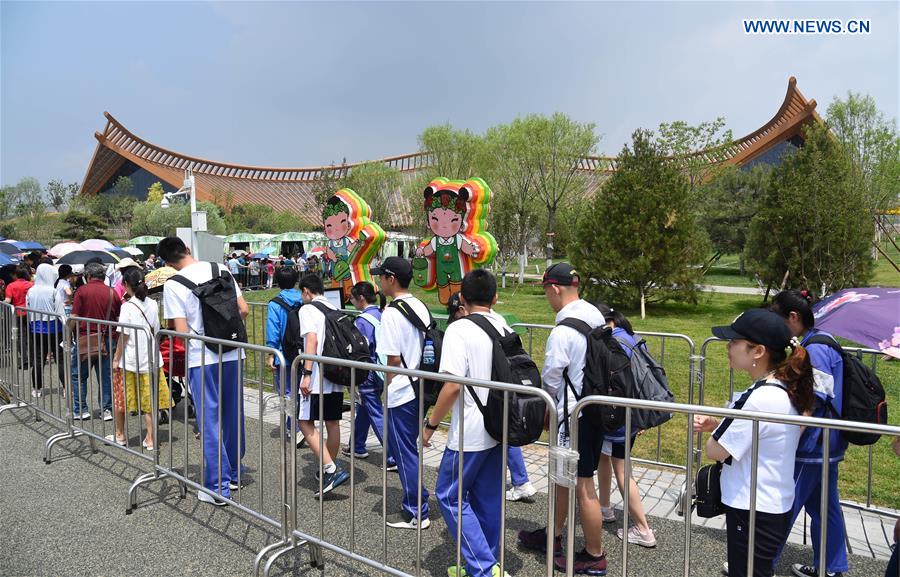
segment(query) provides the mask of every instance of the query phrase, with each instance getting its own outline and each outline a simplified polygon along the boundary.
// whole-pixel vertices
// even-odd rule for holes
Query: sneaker
[[[76,420],[88,420],[92,419],[92,414],[88,411],[83,411],[85,412],[77,413],[73,413],[72,418]]]
[[[514,502],[529,498],[536,494],[537,490],[530,482],[527,482],[522,485],[514,486],[506,492],[506,500]]]
[[[388,462],[386,469],[386,471],[391,472],[397,472],[398,470],[397,464],[394,462]]]
[[[349,473],[345,469],[338,468],[332,473],[325,473],[323,483],[322,494],[328,493],[340,485],[346,482],[350,477]],[[320,492],[316,491],[316,496],[318,496]]]
[[[103,421],[112,421],[113,419],[113,415],[111,410],[109,409],[105,409],[102,414],[102,417]]]
[[[231,491],[237,491],[240,489],[246,488],[248,485],[248,481],[242,474],[240,486],[237,481],[229,481],[228,486]]]
[[[32,389],[31,392],[31,396],[34,398],[38,398],[42,397],[42,389]]]
[[[369,457],[369,453],[365,450],[361,451],[363,452],[356,451],[354,456],[358,459],[366,459]],[[342,454],[346,456],[351,456],[351,451],[349,446],[344,446],[341,450]]]
[[[227,502],[217,497],[208,494],[202,491],[197,491],[197,497],[200,502],[207,503],[213,505],[217,507],[223,507],[228,505]]]
[[[728,576],[729,573],[728,568],[728,562],[724,562],[722,567],[721,572],[723,575]]]
[[[607,567],[606,554],[596,557],[590,554],[584,549],[575,553],[573,566],[575,574],[602,576],[606,575]],[[566,572],[566,559],[565,555],[556,555],[554,558],[554,565],[557,571]]]
[[[793,564],[791,570],[792,574],[796,577],[818,577],[818,572],[815,567],[801,564]],[[828,577],[842,577],[842,573],[828,572],[824,573]]]
[[[518,537],[519,544],[525,548],[543,553],[546,553],[547,534],[546,527],[532,531],[527,531],[523,530],[519,532]],[[554,537],[554,555],[558,555],[563,553],[561,536]]]
[[[306,447],[307,445],[305,437],[302,436],[302,435],[297,438],[296,447],[298,449],[302,449]]]
[[[637,526],[631,526],[628,532],[628,543],[637,545],[648,548],[654,548],[657,543],[653,531],[651,530],[646,534],[640,532]],[[623,539],[623,532],[622,528],[618,528],[617,534],[619,539]]]
[[[613,507],[601,507],[603,523],[608,523],[615,522],[616,518],[615,511]]]
[[[418,518],[405,510],[398,513],[393,514],[387,517],[386,522],[387,527],[406,529],[416,529],[418,526]],[[421,526],[422,529],[427,529],[431,524],[429,519],[426,517],[422,519]]]

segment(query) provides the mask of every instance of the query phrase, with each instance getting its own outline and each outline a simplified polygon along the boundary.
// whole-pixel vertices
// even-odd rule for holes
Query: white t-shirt
[[[204,331],[199,299],[184,285],[176,281],[168,281],[164,284],[163,295],[164,314],[166,319],[186,318],[190,332],[199,335],[204,335]],[[206,347],[203,341],[191,338],[189,346],[188,357],[189,368],[198,367],[205,365],[217,364],[219,360],[217,353],[211,349]],[[212,268],[211,263],[198,261],[178,271],[178,274],[198,285],[211,280],[212,276]],[[242,359],[244,355],[243,349],[235,349],[222,354],[222,362],[228,362]],[[239,286],[235,283],[236,294],[239,299],[243,295]],[[220,275],[223,269],[220,265],[219,269]]]
[[[311,304],[300,307],[299,314],[301,333],[305,340],[308,334],[315,333],[317,338],[317,346],[316,355],[321,355],[323,351],[326,320],[325,315],[316,307]],[[313,394],[319,393],[319,363],[314,363],[310,380],[310,387]],[[340,386],[334,384],[323,376],[322,381],[324,386],[322,392],[326,393],[339,392],[343,390]],[[338,310],[325,296],[316,296],[312,302],[321,302],[330,309]],[[303,347],[306,351],[310,349]]]
[[[568,447],[568,440],[563,433],[567,430],[564,425],[566,398],[568,402],[568,410],[570,418],[578,399],[576,395],[581,395],[587,345],[587,339],[575,329],[565,326],[557,326],[551,331],[546,344],[545,360],[542,371],[542,387],[557,400],[557,412],[559,427],[559,444]],[[575,318],[584,321],[593,328],[604,325],[606,322],[601,312],[586,300],[578,299],[565,306],[556,314],[556,324],[567,318]],[[566,392],[566,384],[563,375],[566,369],[572,387]]]
[[[441,355],[440,372],[457,376],[486,380],[491,380],[493,353],[493,344],[490,336],[474,323],[463,318],[453,322],[448,327],[444,337]],[[490,449],[499,443],[488,434],[485,428],[483,415],[472,397],[468,387],[463,386],[459,393],[464,396],[463,413],[464,430],[463,451],[481,451]],[[453,404],[451,422],[447,446],[451,450],[459,451],[459,419],[458,401]],[[505,334],[512,332],[501,315],[492,311],[488,313],[472,313],[480,314],[489,320],[494,327]],[[490,390],[483,387],[471,387],[483,404],[487,402]]]
[[[128,336],[124,354],[125,370],[132,372],[150,373],[150,353],[153,344],[152,337],[160,328],[158,305],[154,300],[148,297],[141,303],[135,296],[121,305],[119,322],[144,327],[149,327],[150,332],[120,327],[116,331]],[[163,360],[161,354],[157,348],[156,353],[158,357],[157,367],[162,367]]]
[[[376,351],[379,355],[392,356],[402,356],[407,368],[412,369],[418,369],[421,361],[423,334],[408,321],[399,310],[389,306],[383,310],[380,329],[377,340]],[[394,408],[403,405],[416,398],[415,394],[408,376],[394,374],[387,391],[387,407]],[[426,327],[430,318],[427,306],[414,296],[407,294],[395,298],[407,302]]]
[[[794,498],[794,478],[795,456],[801,432],[800,426],[759,422],[759,432],[756,504],[757,511],[779,515],[792,509]],[[739,419],[724,419],[713,433],[713,437],[728,451],[732,458],[723,467],[721,477],[722,503],[736,509],[749,510],[752,454],[752,421]],[[785,415],[798,415],[791,403],[786,391],[778,386],[755,385],[745,392],[737,394],[731,408]],[[767,382],[783,386],[777,379],[771,378]]]

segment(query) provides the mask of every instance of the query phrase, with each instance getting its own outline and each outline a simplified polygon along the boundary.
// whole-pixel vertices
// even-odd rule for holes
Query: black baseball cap
[[[746,311],[737,317],[730,326],[719,326],[711,328],[713,335],[721,339],[729,340],[744,339],[773,350],[783,350],[789,346],[792,336],[783,317],[767,309],[755,308]]]
[[[561,262],[553,265],[548,268],[543,275],[542,284],[545,286],[549,285],[570,286],[579,286],[580,281],[579,274],[571,264],[566,262]]]
[[[412,279],[412,268],[409,261],[400,257],[392,256],[385,259],[380,266],[370,268],[370,274],[377,276],[393,276],[402,279]]]
[[[460,292],[458,291],[452,294],[449,298],[447,305],[447,311],[448,317],[452,318],[459,310],[461,306],[461,301]]]

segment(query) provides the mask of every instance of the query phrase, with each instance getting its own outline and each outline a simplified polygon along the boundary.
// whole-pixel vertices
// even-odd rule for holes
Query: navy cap
[[[719,326],[711,328],[713,335],[721,339],[729,340],[742,339],[761,345],[773,350],[783,350],[789,346],[792,336],[783,317],[767,309],[755,308],[746,311],[737,317],[730,326]]]
[[[395,256],[392,256],[385,259],[380,266],[371,268],[370,273],[375,276],[393,276],[402,279],[412,279],[412,267],[409,261],[403,258]]]
[[[543,275],[542,284],[545,286],[549,285],[570,286],[578,286],[580,281],[579,274],[571,264],[566,262],[561,262],[553,265],[548,268]]]

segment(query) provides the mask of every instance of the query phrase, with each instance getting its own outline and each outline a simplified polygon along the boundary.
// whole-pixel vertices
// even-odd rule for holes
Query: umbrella
[[[820,329],[868,347],[879,350],[900,359],[900,288],[879,288],[873,287],[844,289],[817,303],[813,308],[816,328]]]
[[[150,272],[146,275],[144,279],[148,289],[152,290],[157,288],[161,288],[164,283],[171,277],[176,275],[178,271],[171,267],[166,266]]]
[[[321,254],[325,254],[327,251],[326,247],[322,246],[318,247],[315,247],[311,249],[308,253],[309,256],[319,255]]]
[[[121,250],[127,253],[132,256],[143,257],[144,253],[139,248],[132,246],[122,247]]]
[[[85,250],[85,247],[78,243],[74,242],[64,242],[54,245],[48,252],[50,255],[58,258],[75,251]]]
[[[0,266],[19,264],[19,260],[11,256],[4,253],[0,252]]]
[[[99,258],[102,264],[114,264],[118,262],[118,257],[106,251],[100,250],[83,250],[71,252],[67,254],[58,260],[55,264],[71,264],[69,265],[79,264],[83,265],[93,258]]]
[[[15,241],[10,243],[19,248],[23,251],[30,251],[35,250],[42,251],[46,251],[46,247],[40,243],[36,242],[26,241]]]
[[[250,255],[251,260],[252,259],[265,259],[269,258],[269,254],[265,252],[258,252]]]
[[[108,241],[100,239],[89,239],[80,243],[85,249],[90,250],[108,250],[116,246]]]
[[[13,244],[9,242],[0,242],[0,252],[9,255],[14,255],[21,254],[23,250],[21,250]]]
[[[131,258],[132,254],[127,251],[119,248],[110,248],[105,251],[114,255],[120,259]]]

